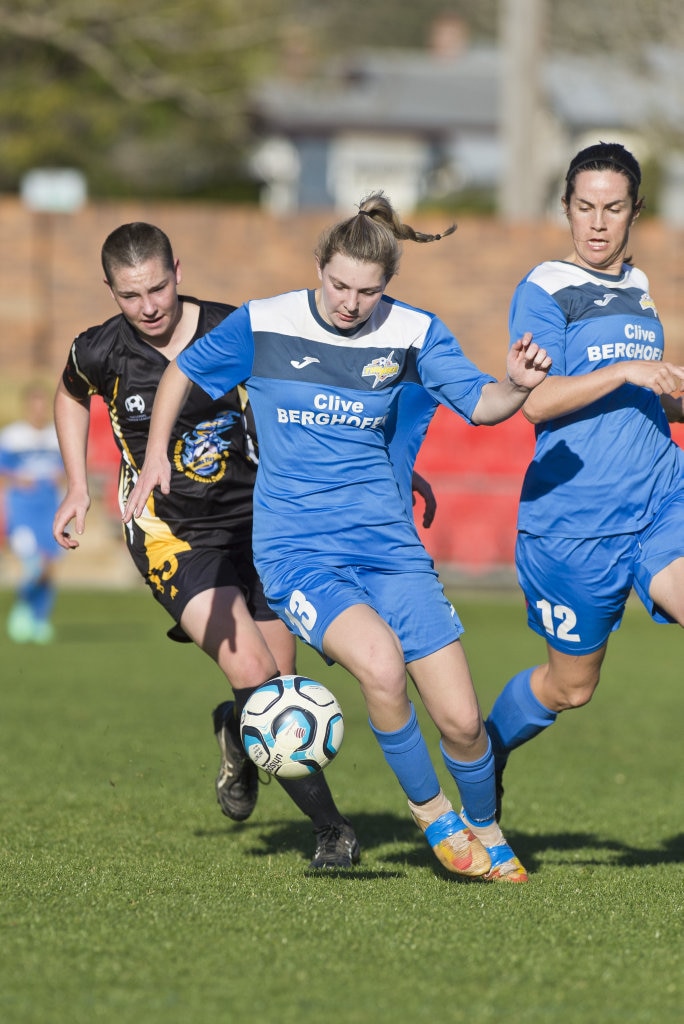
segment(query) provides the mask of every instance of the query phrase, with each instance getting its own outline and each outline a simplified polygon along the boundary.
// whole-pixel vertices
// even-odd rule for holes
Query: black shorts
[[[132,532],[125,528],[127,547],[136,567],[157,600],[178,624],[187,603],[198,594],[210,589],[232,586],[241,590],[254,621],[272,621],[278,618],[267,603],[259,576],[254,566],[251,542],[251,527],[238,532],[213,529],[199,541],[195,532],[192,541],[175,536],[160,520],[153,520],[154,526],[147,522],[145,530],[140,529],[136,523]]]

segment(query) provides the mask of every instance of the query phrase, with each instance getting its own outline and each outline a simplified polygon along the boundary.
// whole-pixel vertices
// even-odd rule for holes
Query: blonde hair
[[[440,234],[424,234],[401,222],[389,199],[381,190],[367,196],[360,204],[356,214],[331,226],[321,234],[315,252],[321,270],[337,252],[361,263],[375,263],[381,266],[388,281],[398,270],[401,254],[399,241],[408,240],[423,243],[439,240],[457,230],[455,223]]]

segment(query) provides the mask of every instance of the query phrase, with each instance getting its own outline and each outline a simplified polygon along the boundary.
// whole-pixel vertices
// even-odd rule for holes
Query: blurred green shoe
[[[35,622],[31,611],[28,605],[20,601],[13,606],[8,617],[6,627],[9,638],[16,643],[27,643],[33,640],[35,626]]]
[[[32,639],[34,643],[43,645],[51,643],[55,637],[55,633],[54,628],[49,621],[35,621],[34,624]]]

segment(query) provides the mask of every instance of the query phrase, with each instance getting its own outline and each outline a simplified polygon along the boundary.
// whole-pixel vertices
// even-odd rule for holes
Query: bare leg
[[[684,626],[684,558],[677,558],[653,577],[650,589],[650,595],[654,602],[676,621],[680,626]]]
[[[242,593],[236,587],[224,587],[207,590],[197,595],[188,602],[181,619],[181,626],[200,648],[216,662],[234,689],[256,687],[278,673],[278,666],[260,628],[251,617]]]

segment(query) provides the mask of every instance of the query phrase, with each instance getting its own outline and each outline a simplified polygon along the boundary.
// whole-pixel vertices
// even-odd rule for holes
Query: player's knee
[[[443,718],[439,724],[442,740],[447,750],[454,750],[460,752],[455,756],[459,759],[469,760],[473,758],[472,752],[481,746],[484,726],[478,709],[474,708],[469,712],[463,712],[457,717]]]
[[[227,650],[228,644],[222,644],[217,660],[219,666],[232,686],[238,688],[252,688],[260,685],[268,679],[278,674],[278,667],[274,659],[268,650],[258,650],[247,652],[243,649],[237,657],[235,651]]]
[[[377,660],[354,673],[358,678],[367,706],[382,710],[383,719],[387,714],[392,718],[402,715],[407,705],[407,693],[406,678],[403,663],[390,658],[386,660]]]
[[[580,708],[590,702],[599,682],[599,672],[592,672],[583,677],[574,680],[570,682],[566,681],[558,690],[558,699],[559,707],[555,710],[568,710]]]

